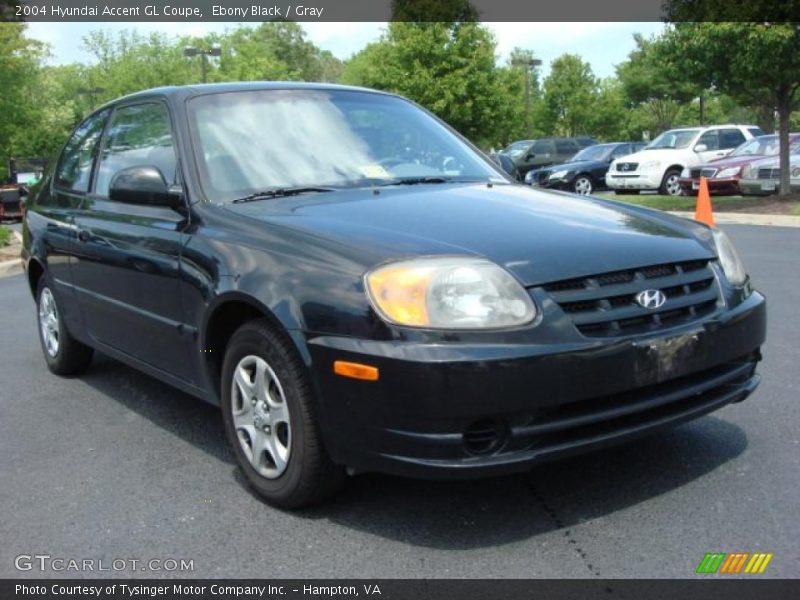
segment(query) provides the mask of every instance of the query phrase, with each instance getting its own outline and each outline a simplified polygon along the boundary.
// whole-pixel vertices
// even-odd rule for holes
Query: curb
[[[739,224],[769,226],[794,227],[800,227],[800,216],[750,213],[737,213],[715,212],[714,217],[715,222],[719,224]],[[683,218],[694,219],[694,212],[684,211],[669,211],[670,213]]]

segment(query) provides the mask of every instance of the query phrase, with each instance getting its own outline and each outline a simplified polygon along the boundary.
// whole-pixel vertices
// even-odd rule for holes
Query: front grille
[[[780,168],[760,168],[758,171],[758,179],[780,179]]]
[[[600,337],[627,335],[655,331],[698,320],[711,314],[717,309],[719,297],[715,276],[708,260],[679,262],[606,273],[547,284],[542,287],[572,320],[578,330],[585,336]],[[666,302],[658,309],[648,309],[639,305],[635,298],[639,292],[652,289],[660,290],[666,297]]]
[[[715,176],[718,170],[719,169],[713,168],[695,168],[690,170],[690,174],[692,179],[698,179],[701,177],[711,178]]]
[[[619,172],[625,172],[636,171],[640,163],[632,162],[620,162],[616,164],[616,170]]]

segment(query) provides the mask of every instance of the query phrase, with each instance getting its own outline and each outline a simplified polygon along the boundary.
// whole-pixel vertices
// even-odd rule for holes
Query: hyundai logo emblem
[[[661,290],[649,289],[641,292],[636,295],[636,302],[641,306],[647,309],[657,309],[664,305],[666,301],[666,296]]]

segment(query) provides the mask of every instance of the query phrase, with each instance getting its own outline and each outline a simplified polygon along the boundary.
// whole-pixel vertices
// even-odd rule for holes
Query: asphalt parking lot
[[[289,514],[265,505],[249,492],[224,439],[218,410],[109,359],[100,356],[82,379],[58,379],[46,370],[36,334],[33,302],[22,275],[0,280],[0,577],[80,576],[65,572],[16,571],[15,556],[37,553],[72,559],[193,559],[195,577],[491,577],[504,578],[617,577],[690,578],[706,552],[771,552],[775,555],[763,577],[800,577],[800,375],[800,228],[726,226],[757,286],[769,299],[769,330],[760,389],[749,399],[674,430],[616,448],[536,468],[527,475],[459,483],[439,483],[372,475],[353,477],[344,493],[324,506]],[[123,571],[117,575],[157,577],[179,573]]]

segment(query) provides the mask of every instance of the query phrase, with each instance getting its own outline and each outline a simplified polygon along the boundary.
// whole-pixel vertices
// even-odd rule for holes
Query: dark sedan
[[[770,134],[757,137],[746,142],[737,147],[731,154],[703,165],[684,169],[679,180],[684,193],[696,193],[699,187],[701,177],[706,177],[709,193],[713,195],[730,195],[743,193],[740,184],[740,180],[750,166],[766,158],[778,155],[780,146],[778,134]],[[789,133],[790,153],[794,154],[800,151],[800,133]]]
[[[38,317],[38,333],[47,367],[58,375],[76,375],[89,367],[95,349],[219,407],[235,458],[250,485],[271,503],[290,508],[316,502],[334,492],[349,474],[370,471],[429,477],[463,477],[521,471],[537,462],[622,441],[681,423],[747,397],[759,383],[756,366],[765,337],[766,303],[751,283],[729,240],[722,232],[664,213],[603,200],[535,190],[514,183],[497,165],[441,121],[408,100],[389,94],[339,86],[287,82],[207,85],[149,90],[119,99],[97,110],[79,125],[32,198],[24,222],[23,258]]]
[[[605,178],[611,161],[639,151],[646,145],[641,142],[619,142],[593,145],[580,151],[567,162],[529,171],[525,177],[525,182],[529,184],[554,189],[571,191],[578,194],[587,195],[599,189],[606,189]]]

